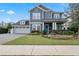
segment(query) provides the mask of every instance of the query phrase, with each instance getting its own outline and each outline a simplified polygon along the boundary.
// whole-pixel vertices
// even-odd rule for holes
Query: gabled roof
[[[36,7],[31,9],[30,11],[35,10],[33,9],[38,8],[46,12],[49,12],[53,11],[49,9],[42,5],[40,5],[36,6]]]
[[[29,25],[29,20],[21,20],[17,22],[13,25],[20,25],[20,22],[24,21],[25,23],[25,25]]]
[[[62,12],[57,12],[53,11],[50,9],[40,4],[40,5],[37,6],[29,10],[31,11],[35,9],[36,8],[37,8],[46,12],[58,13],[64,13]]]

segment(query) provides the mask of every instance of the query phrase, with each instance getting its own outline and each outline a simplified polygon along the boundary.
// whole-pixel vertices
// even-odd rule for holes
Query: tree
[[[69,3],[69,8],[70,12],[69,10],[70,16],[70,17],[72,20],[70,28],[72,28],[76,30],[77,28],[78,37],[79,39],[79,4],[77,3],[71,3],[70,5]]]
[[[11,23],[8,23],[7,27],[8,29],[8,31],[9,33],[12,27]]]

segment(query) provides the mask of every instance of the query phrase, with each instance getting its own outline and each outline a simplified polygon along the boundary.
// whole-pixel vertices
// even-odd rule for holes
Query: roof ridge
[[[37,6],[37,8],[39,8],[45,11],[53,11],[48,8],[40,4],[40,5]]]

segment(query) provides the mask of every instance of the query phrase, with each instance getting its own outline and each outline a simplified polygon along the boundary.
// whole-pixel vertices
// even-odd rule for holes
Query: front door
[[[52,31],[52,23],[44,23],[44,29],[47,29],[48,33],[51,33]]]
[[[49,32],[49,24],[45,24],[45,31],[46,29],[48,34]]]

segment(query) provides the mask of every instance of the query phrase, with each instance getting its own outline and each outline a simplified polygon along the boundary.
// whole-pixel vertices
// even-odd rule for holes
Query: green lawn
[[[78,39],[76,40],[77,39],[73,40],[74,39],[68,40],[69,39],[65,40],[59,40],[53,39],[45,38],[40,35],[28,35],[21,37],[17,38],[14,40],[8,42],[3,45],[79,45],[79,40]]]

